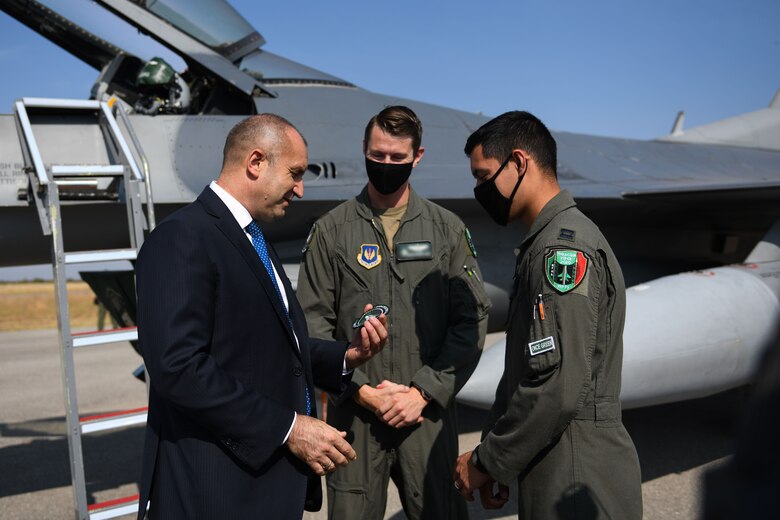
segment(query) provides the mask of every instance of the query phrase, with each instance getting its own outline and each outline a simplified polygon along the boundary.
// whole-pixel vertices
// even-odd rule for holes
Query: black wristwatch
[[[415,383],[411,383],[412,386],[418,390],[423,398],[426,402],[430,402],[432,400],[432,396],[424,389]]]
[[[485,474],[490,474],[487,470],[482,464],[479,457],[478,453],[479,445],[474,448],[474,449],[470,458],[470,463],[479,471]]]

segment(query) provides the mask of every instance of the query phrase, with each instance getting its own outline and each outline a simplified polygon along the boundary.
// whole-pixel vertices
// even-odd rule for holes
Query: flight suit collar
[[[372,208],[368,194],[367,184],[356,198],[357,204],[357,212],[360,217],[369,221],[374,218],[373,208]],[[410,187],[409,197],[406,211],[401,221],[402,223],[415,218],[421,214],[421,204],[420,199],[414,190]]]
[[[576,206],[576,203],[568,190],[562,190],[552,198],[543,208],[532,224],[528,233],[522,243],[520,248],[523,248],[559,214],[568,209]]]

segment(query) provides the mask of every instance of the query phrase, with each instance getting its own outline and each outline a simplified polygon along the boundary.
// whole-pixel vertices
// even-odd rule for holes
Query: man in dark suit
[[[151,380],[149,409],[138,518],[142,518],[149,501],[149,518],[281,518],[301,518],[304,509],[319,510],[322,500],[319,477],[357,457],[342,433],[317,419],[313,399],[314,384],[334,394],[343,390],[351,377],[351,369],[374,356],[386,343],[385,319],[373,318],[356,332],[351,344],[309,339],[304,316],[273,248],[266,244],[257,221],[269,222],[283,217],[292,197],[303,197],[303,175],[308,165],[304,138],[286,119],[268,113],[245,119],[233,128],[226,139],[221,175],[194,202],[163,221],[148,238],[139,255],[137,265],[138,319],[140,345]]]

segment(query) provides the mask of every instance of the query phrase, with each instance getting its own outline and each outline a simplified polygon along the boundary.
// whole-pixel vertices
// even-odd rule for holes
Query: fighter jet
[[[110,101],[129,115],[127,126],[137,137],[136,159],[147,166],[157,220],[195,199],[220,169],[222,144],[229,129],[247,114],[274,112],[292,121],[308,139],[310,160],[304,198],[292,205],[286,218],[266,230],[295,279],[301,248],[312,222],[335,205],[356,195],[366,182],[359,142],[367,120],[386,105],[405,104],[417,112],[424,124],[426,156],[411,180],[416,192],[457,213],[470,228],[493,307],[489,328],[500,331],[506,315],[514,265],[513,251],[526,231],[517,225],[498,229],[473,199],[473,182],[462,149],[467,136],[489,119],[484,116],[370,92],[347,81],[264,50],[265,38],[224,0],[203,0],[185,13],[175,0],[97,0],[78,7],[97,13],[77,22],[60,1],[4,0],[1,9],[99,71],[89,98]],[[620,260],[629,287],[622,401],[627,408],[703,396],[745,383],[780,309],[780,95],[767,108],[697,128],[684,129],[680,116],[669,135],[648,142],[553,131],[558,144],[558,174],[561,185],[572,192],[580,208],[600,226]],[[50,261],[50,239],[42,234],[19,132],[13,115],[0,115],[0,267]],[[101,179],[87,183],[74,182],[62,195],[67,250],[125,247],[121,188]],[[99,130],[64,113],[44,114],[30,110],[31,123],[41,138],[43,163],[63,165],[110,163]],[[143,60],[119,42],[99,38],[88,22],[99,23],[107,17],[152,37],[164,55],[175,55],[184,66],[176,70],[172,59]],[[458,396],[462,403],[490,407],[503,363],[504,344],[488,347],[474,375]]]

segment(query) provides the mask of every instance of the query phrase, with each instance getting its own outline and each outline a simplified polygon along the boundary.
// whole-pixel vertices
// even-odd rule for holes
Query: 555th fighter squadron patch
[[[357,256],[357,260],[360,265],[367,269],[371,269],[379,265],[382,260],[378,244],[362,244],[359,254]]]
[[[578,286],[584,278],[588,267],[588,259],[581,251],[575,250],[567,250],[559,249],[549,251],[545,257],[546,279],[553,289],[562,294],[569,292]]]

